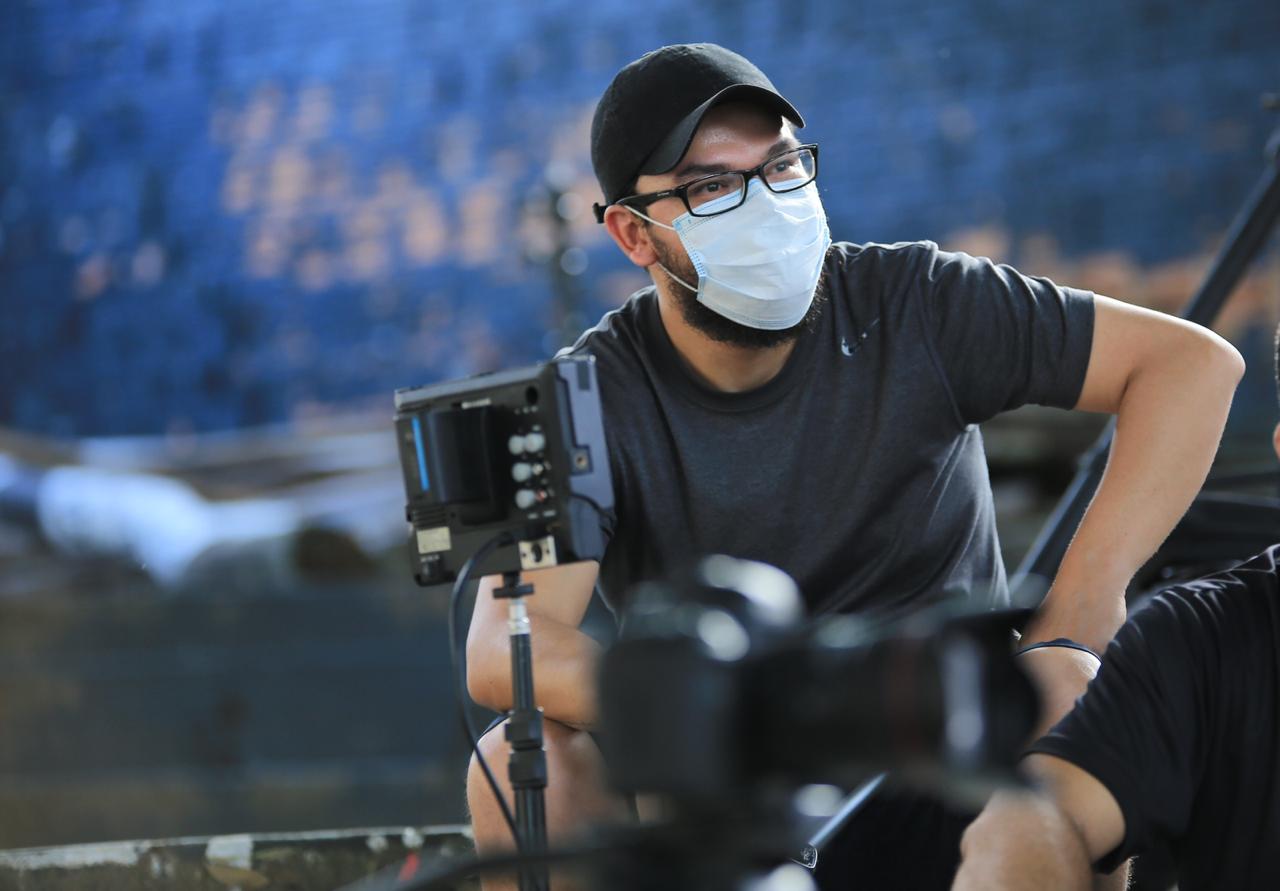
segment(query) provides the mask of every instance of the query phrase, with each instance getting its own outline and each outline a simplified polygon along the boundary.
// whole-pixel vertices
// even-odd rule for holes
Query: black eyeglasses
[[[818,145],[806,144],[774,155],[755,168],[707,175],[668,190],[626,197],[616,201],[618,205],[642,208],[667,197],[679,197],[690,214],[701,217],[712,216],[728,212],[742,205],[747,197],[747,187],[752,177],[758,177],[768,189],[776,193],[786,193],[802,188],[816,179]],[[598,221],[603,222],[605,207],[595,206]],[[728,200],[726,196],[736,196],[736,200]]]

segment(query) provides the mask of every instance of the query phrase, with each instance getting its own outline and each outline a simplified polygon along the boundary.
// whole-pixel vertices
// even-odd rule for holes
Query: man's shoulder
[[[1188,633],[1194,637],[1221,637],[1224,644],[1248,634],[1269,629],[1280,619],[1280,543],[1233,567],[1193,580],[1170,586],[1156,593],[1133,617],[1130,624],[1135,626],[1135,633],[1148,636],[1180,629],[1179,638]]]
[[[859,243],[842,241],[833,243],[828,258],[828,262],[846,266],[864,264],[912,265],[931,262],[941,251],[935,242],[927,240],[884,243],[874,242],[863,242]]]
[[[867,242],[863,243],[835,242],[829,251],[826,262],[828,279],[836,291],[844,293],[850,299],[880,299],[897,297],[917,286],[922,279],[930,277],[938,263],[946,256],[933,241],[904,241],[889,243]]]
[[[1171,586],[1157,594],[1156,598],[1167,598],[1221,600],[1225,598],[1238,598],[1253,595],[1274,599],[1280,597],[1280,544],[1275,544],[1249,559],[1229,568],[1196,579]]]

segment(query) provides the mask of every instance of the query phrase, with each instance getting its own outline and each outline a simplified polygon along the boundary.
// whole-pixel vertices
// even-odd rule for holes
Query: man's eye
[[[710,177],[693,183],[688,187],[687,196],[690,206],[696,208],[703,204],[713,201],[723,199],[742,189],[743,183],[741,174],[729,173]]]

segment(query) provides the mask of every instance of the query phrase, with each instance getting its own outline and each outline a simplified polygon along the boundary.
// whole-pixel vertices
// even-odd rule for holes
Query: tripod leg
[[[516,798],[516,815],[520,849],[523,853],[540,853],[546,850],[546,829],[544,792],[546,785],[546,757],[543,742],[542,712],[534,705],[530,626],[523,598],[511,598],[509,609],[509,624],[513,679],[514,705],[506,729],[506,736],[511,748],[508,766],[510,782]],[[520,891],[549,891],[549,873],[545,866],[520,870]]]

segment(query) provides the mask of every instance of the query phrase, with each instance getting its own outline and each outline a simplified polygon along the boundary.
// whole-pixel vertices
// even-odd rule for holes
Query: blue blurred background
[[[1280,88],[1280,5],[1271,0],[1042,3],[978,0],[963,3],[761,2],[509,2],[444,3],[427,0],[96,2],[5,0],[0,47],[0,423],[31,432],[78,436],[235,428],[386,402],[390,389],[537,359],[648,280],[618,254],[588,213],[598,195],[587,157],[587,130],[594,101],[619,66],[661,43],[718,41],[753,58],[810,119],[806,135],[823,146],[822,189],[835,237],[857,242],[929,238],[1136,302],[1172,309],[1189,295],[1204,264],[1259,171],[1270,120],[1258,96]],[[1223,325],[1233,334],[1270,311],[1262,294],[1234,304]]]
[[[459,821],[465,746],[453,723],[442,598],[410,584],[390,422],[393,389],[543,359],[649,280],[622,257],[589,213],[599,196],[587,155],[593,103],[619,67],[660,44],[709,39],[752,57],[808,118],[805,138],[822,144],[821,190],[836,239],[882,242],[926,238],[1119,298],[1174,312],[1190,297],[1264,164],[1264,142],[1280,120],[1259,98],[1280,88],[1280,4],[1272,0],[1089,0],[1061,5],[1020,0],[716,2],[348,0],[0,0],[0,847],[129,837]],[[995,421],[986,432],[1007,558],[1025,547],[1095,429],[1078,415],[1046,411]],[[1277,418],[1271,355],[1280,285],[1274,239],[1217,324],[1249,360],[1223,453],[1273,470],[1266,434]],[[35,509],[32,493],[57,478],[63,501]],[[90,475],[39,475],[65,464]]]

